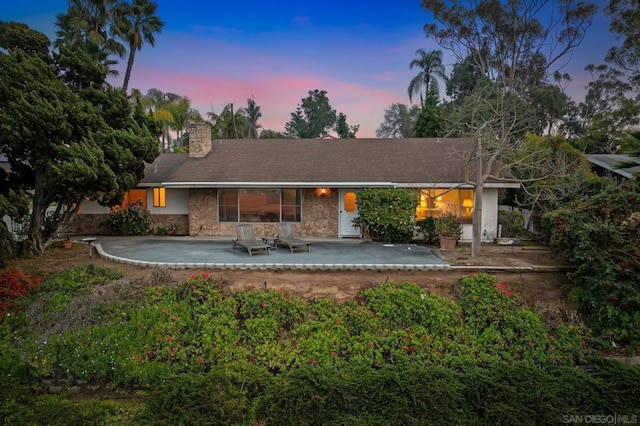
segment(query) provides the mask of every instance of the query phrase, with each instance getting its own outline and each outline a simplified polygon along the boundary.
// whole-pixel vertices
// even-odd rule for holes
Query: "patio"
[[[380,243],[364,242],[358,239],[311,239],[311,252],[302,251],[291,253],[287,247],[279,247],[271,250],[269,255],[256,253],[252,256],[240,248],[232,249],[231,238],[183,237],[99,237],[92,243],[100,255],[113,261],[142,266],[153,266],[180,269],[203,268],[230,269],[286,270],[450,270],[450,265],[435,254],[427,247],[408,244],[398,244],[388,245]]]

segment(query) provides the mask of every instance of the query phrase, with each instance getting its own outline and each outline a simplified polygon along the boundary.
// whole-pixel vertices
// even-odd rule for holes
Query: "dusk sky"
[[[361,125],[357,137],[375,137],[375,130],[383,120],[384,110],[396,102],[408,104],[407,85],[418,69],[409,70],[409,63],[415,56],[416,49],[434,50],[439,47],[424,36],[423,27],[429,18],[418,0],[373,1],[365,2],[352,0],[296,1],[275,1],[209,2],[190,0],[177,1],[159,0],[158,14],[165,23],[164,31],[156,37],[156,47],[146,45],[137,53],[129,86],[145,93],[150,87],[187,96],[203,116],[209,111],[220,112],[226,103],[233,102],[236,108],[245,107],[247,99],[253,96],[263,113],[260,123],[266,129],[282,131],[291,114],[311,89],[325,90],[333,108],[347,115],[347,123]],[[582,71],[588,63],[600,64],[614,39],[608,32],[608,19],[599,12],[581,49],[574,54],[567,69],[574,79],[567,92],[576,100],[581,100],[585,85],[591,78]],[[55,14],[67,11],[67,0],[0,0],[0,20],[22,22],[55,39]],[[121,76],[111,82],[116,86],[122,86],[126,57],[118,67]],[[452,66],[445,51],[445,64],[449,73]]]

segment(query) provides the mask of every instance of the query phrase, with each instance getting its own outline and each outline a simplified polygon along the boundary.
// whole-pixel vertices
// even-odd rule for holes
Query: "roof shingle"
[[[466,183],[468,174],[473,172],[467,165],[467,160],[474,147],[472,140],[463,138],[431,139],[406,139],[235,139],[214,140],[212,150],[205,158],[189,158],[187,154],[162,154],[147,168],[141,185],[148,186],[155,184],[190,186],[222,186],[242,183],[263,184],[295,184],[299,186],[315,186],[321,183],[345,184],[360,183],[386,185],[456,183]]]

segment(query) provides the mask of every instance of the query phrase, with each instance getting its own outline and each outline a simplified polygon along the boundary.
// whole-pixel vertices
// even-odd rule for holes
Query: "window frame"
[[[462,224],[472,224],[474,207],[463,207],[463,203],[465,199],[475,200],[474,195],[474,189],[470,188],[423,188],[418,191],[419,198],[418,205],[416,209],[416,220],[422,220],[430,217],[435,219],[450,211],[454,211],[460,219]],[[454,203],[450,202],[454,193]]]
[[[302,222],[302,190],[298,188],[219,188],[217,197],[218,203],[217,213],[219,223],[279,223],[283,222],[298,223]],[[253,197],[254,204],[260,201],[260,196],[264,196],[263,210],[259,210],[256,205],[247,209],[247,205]],[[269,209],[268,205],[273,205],[277,197],[278,212]],[[235,194],[235,200],[231,200],[232,194]],[[286,210],[294,211],[287,215]],[[288,218],[293,218],[293,220],[283,220]],[[243,212],[243,201],[245,208]]]

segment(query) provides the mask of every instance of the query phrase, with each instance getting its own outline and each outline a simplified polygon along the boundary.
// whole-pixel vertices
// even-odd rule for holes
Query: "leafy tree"
[[[464,154],[475,169],[475,175],[468,180],[475,188],[472,248],[472,257],[480,251],[483,188],[486,179],[502,175],[513,165],[511,156],[535,122],[527,95],[529,86],[542,84],[559,69],[572,50],[581,43],[597,9],[594,3],[570,0],[562,0],[551,5],[543,0],[519,0],[511,2],[498,2],[487,0],[469,3],[461,0],[422,0],[422,6],[431,16],[430,23],[425,25],[425,34],[453,54],[459,62],[467,61],[473,76],[479,76],[471,95],[466,96],[459,110],[451,118],[450,134],[475,138],[476,145],[473,151]]]
[[[376,137],[381,138],[409,138],[414,136],[413,130],[419,114],[420,114],[420,108],[413,104],[410,108],[406,105],[398,103],[393,103],[384,113],[384,121],[380,125],[376,131]]]
[[[583,138],[576,141],[575,145],[586,152],[591,153],[611,153],[616,151],[617,147],[629,132],[640,124],[640,105],[634,97],[633,86],[629,81],[625,81],[625,76],[623,72],[617,69],[604,65],[596,66],[590,65],[585,68],[593,74],[594,80],[589,83],[585,100],[579,106],[581,111],[582,127],[584,131]]]
[[[470,3],[462,0],[422,0],[422,6],[432,15],[432,20],[424,28],[427,37],[433,38],[439,45],[448,50],[461,62],[466,61],[483,76],[499,83],[501,87],[517,93],[525,92],[531,83],[545,80],[558,68],[566,64],[566,56],[582,42],[597,9],[594,3],[571,0],[561,0],[552,4],[542,0],[520,0],[509,2],[500,2],[485,0]]]
[[[608,52],[606,60],[623,70],[630,73],[630,81],[635,85],[640,85],[640,45],[638,41],[640,38],[640,16],[638,13],[638,4],[631,0],[610,0],[608,5],[605,9],[605,13],[611,17],[610,31],[617,35],[622,41],[622,45],[612,47]]]
[[[421,107],[424,107],[423,90],[427,98],[427,93],[432,87],[431,82],[437,79],[441,79],[442,81],[446,81],[445,71],[442,62],[442,50],[436,50],[428,52],[421,48],[416,51],[417,58],[412,60],[409,65],[410,70],[416,67],[420,69],[419,73],[413,77],[408,86],[408,94],[411,103],[413,95],[419,95],[420,99]]]
[[[359,126],[353,126],[347,125],[345,114],[338,115],[335,109],[332,109],[326,91],[317,89],[308,92],[308,96],[304,98],[291,115],[291,120],[285,124],[285,136],[295,138],[315,138],[323,136],[328,136],[333,130],[341,137],[354,137],[357,131]],[[337,122],[340,117],[340,123]]]
[[[470,95],[474,90],[481,75],[479,68],[473,64],[473,60],[470,55],[460,62],[456,62],[453,66],[452,72],[446,81],[446,94],[451,97],[454,103],[458,104],[463,100],[465,96]]]
[[[94,199],[105,205],[114,205],[121,202],[123,194],[136,185],[143,174],[145,161],[151,162],[157,154],[154,123],[139,109],[132,109],[123,92],[104,88],[103,84],[67,85],[58,73],[54,57],[42,51],[45,36],[19,24],[0,23],[0,74],[4,77],[0,81],[0,143],[4,148],[11,167],[13,187],[32,191],[32,210],[30,220],[29,237],[38,252],[43,252],[51,239],[43,234],[47,207],[56,205],[55,217],[60,217],[54,234],[60,231],[77,211],[84,199]],[[20,45],[10,44],[11,38],[5,34],[21,32]],[[74,52],[67,49],[66,54],[71,60]]]
[[[336,123],[335,130],[337,134],[340,138],[355,138],[356,134],[359,129],[359,125],[348,125],[346,119],[346,115],[343,113],[339,113],[337,117]]]
[[[283,139],[288,137],[284,133],[269,129],[264,129],[260,134],[259,138],[262,139]]]
[[[549,212],[601,191],[605,181],[602,181],[593,174],[589,163],[582,152],[574,148],[562,137],[544,137],[528,134],[524,143],[518,147],[512,170],[521,182],[521,187],[516,197],[515,205],[529,209],[532,213],[532,219],[538,221],[542,215]]]
[[[308,97],[304,98],[298,106],[295,112],[291,114],[291,120],[285,125],[285,133],[291,137],[302,138],[313,138],[328,135],[335,125],[337,118],[336,110],[332,109],[329,102],[326,91],[316,89],[308,92]]]
[[[426,100],[419,114],[414,127],[414,135],[417,137],[437,137],[444,136],[445,123],[444,112],[442,108],[438,104],[438,90],[436,81],[432,81],[430,89],[427,93]]]
[[[126,93],[130,78],[136,51],[141,50],[142,46],[145,41],[151,46],[155,46],[155,34],[161,33],[164,23],[156,14],[158,6],[155,2],[147,0],[133,0],[133,3],[121,3],[118,9],[120,17],[119,26],[118,30],[121,38],[126,42],[129,48],[129,54],[122,88]]]
[[[570,99],[557,85],[545,84],[529,87],[528,96],[534,109],[536,117],[536,122],[534,125],[535,134],[546,135],[550,136],[560,129],[561,122],[568,112],[570,103]]]

